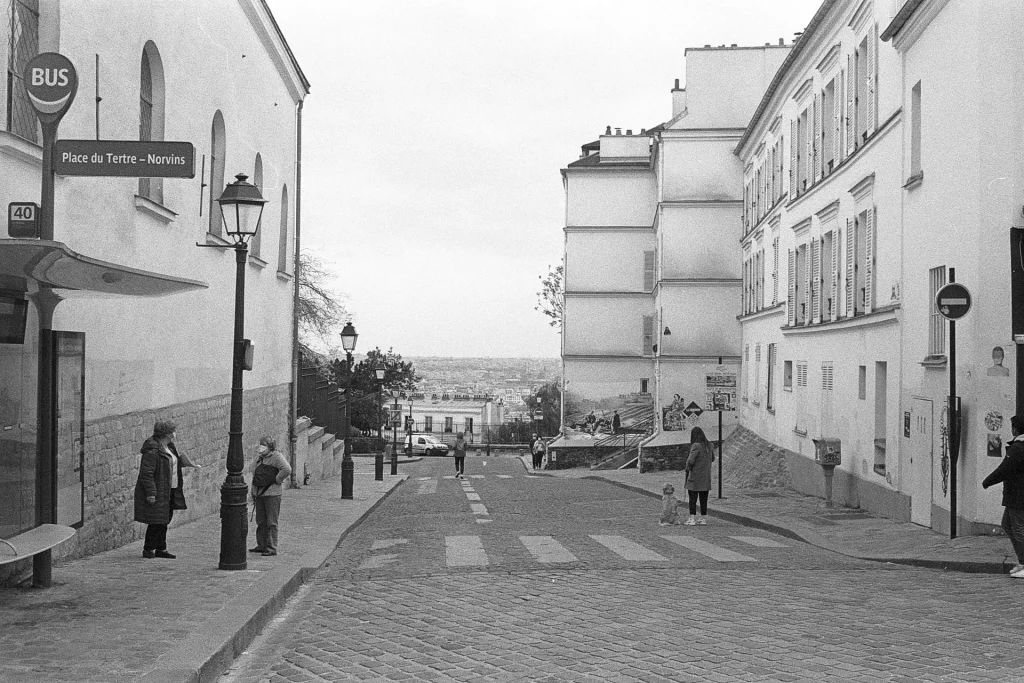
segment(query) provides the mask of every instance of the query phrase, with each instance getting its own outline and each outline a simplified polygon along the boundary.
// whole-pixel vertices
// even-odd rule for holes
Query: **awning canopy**
[[[135,296],[158,297],[209,287],[205,282],[147,271],[104,261],[76,253],[61,242],[30,239],[0,239],[0,287],[28,292],[34,289],[30,284],[51,289],[61,298],[81,296]]]

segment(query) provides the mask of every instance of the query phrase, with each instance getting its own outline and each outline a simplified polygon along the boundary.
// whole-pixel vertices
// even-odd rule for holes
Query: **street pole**
[[[350,439],[351,384],[351,368],[353,360],[351,352],[346,351],[345,382],[346,405],[343,423],[343,435],[344,443],[341,478],[342,492],[341,499],[346,500],[353,499],[354,464],[350,452],[351,448]]]
[[[381,415],[382,381],[378,379],[378,398],[376,408],[378,427],[378,439],[375,460],[375,481],[383,481],[383,447],[382,436]]]
[[[723,411],[719,409],[718,414],[718,477],[718,499],[722,498],[722,424],[722,415]],[[722,357],[718,356],[718,365],[721,366],[723,361]]]
[[[957,468],[959,453],[959,434],[957,416],[956,395],[956,323],[954,319],[949,319],[950,343],[949,368],[949,387],[947,429],[950,457],[950,539],[955,539],[957,535]],[[949,283],[955,283],[955,268],[949,267]]]
[[[247,566],[245,545],[248,531],[247,504],[247,487],[243,478],[244,458],[242,445],[243,427],[242,383],[244,352],[244,296],[248,249],[247,244],[242,238],[234,246],[236,254],[236,276],[232,376],[228,453],[226,464],[227,474],[221,489],[221,542],[219,568],[223,570],[245,570]]]
[[[398,471],[397,466],[398,465],[397,454],[398,445],[397,444],[397,430],[398,422],[394,419],[394,415],[399,414],[398,394],[396,389],[394,392],[394,409],[392,413],[392,433],[391,470],[390,475],[397,475]]]

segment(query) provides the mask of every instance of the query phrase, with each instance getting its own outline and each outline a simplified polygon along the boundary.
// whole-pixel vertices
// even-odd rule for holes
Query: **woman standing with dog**
[[[714,460],[714,453],[711,445],[708,441],[701,428],[695,426],[691,431],[689,453],[685,469],[687,476],[685,487],[689,497],[689,517],[683,524],[688,525],[706,525],[707,505],[708,496],[711,486],[711,465]],[[700,505],[700,515],[696,514],[698,501]]]

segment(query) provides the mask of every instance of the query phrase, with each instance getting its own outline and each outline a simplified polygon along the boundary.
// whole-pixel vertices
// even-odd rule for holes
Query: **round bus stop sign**
[[[949,320],[956,320],[963,317],[971,308],[971,296],[967,288],[958,283],[949,283],[938,290],[935,300],[936,308],[943,317]]]
[[[31,103],[41,121],[47,123],[59,121],[70,107],[75,97],[78,85],[77,73],[71,61],[59,53],[48,52],[36,55],[27,63],[23,74],[24,82]]]

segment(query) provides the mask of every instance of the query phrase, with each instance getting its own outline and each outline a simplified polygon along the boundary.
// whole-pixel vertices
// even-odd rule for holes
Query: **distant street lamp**
[[[244,369],[251,369],[251,358],[247,358],[250,347],[249,341],[244,339],[244,299],[246,267],[248,254],[248,239],[256,235],[260,225],[263,207],[267,203],[256,186],[246,182],[246,174],[237,174],[235,182],[228,184],[217,201],[220,206],[225,232],[235,240],[233,246],[236,253],[236,276],[231,396],[230,403],[229,440],[226,464],[227,474],[221,489],[221,542],[219,568],[225,570],[243,570],[247,568],[246,538],[248,529],[247,516],[247,486],[243,477],[244,457],[242,444],[243,390],[242,374]]]
[[[383,481],[383,448],[381,418],[381,405],[382,389],[386,371],[385,367],[375,367],[375,373],[378,385],[378,395],[376,407],[376,412],[378,425],[377,436],[378,438],[375,459],[375,481]]]
[[[544,419],[542,401],[542,399],[539,395],[536,399],[537,408],[536,409],[536,417],[538,424],[538,432],[539,436],[544,437],[544,431],[543,429],[544,425]]]
[[[398,401],[400,394],[400,390],[396,388],[391,391],[394,400],[392,413],[391,414],[392,434],[391,471],[391,475],[397,475],[397,463],[398,465],[397,454],[398,449],[397,440],[397,429],[400,418],[400,407]]]
[[[408,456],[411,457],[413,452],[413,399],[410,392],[408,397],[409,417],[407,427],[408,438],[407,451]]]
[[[346,354],[345,379],[346,406],[343,427],[343,435],[344,443],[341,480],[342,490],[341,499],[346,500],[353,500],[354,464],[351,457],[350,428],[350,414],[352,406],[351,387],[351,375],[353,360],[352,352],[355,348],[358,335],[350,320],[344,327],[340,334],[343,348]]]

